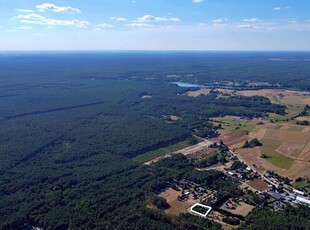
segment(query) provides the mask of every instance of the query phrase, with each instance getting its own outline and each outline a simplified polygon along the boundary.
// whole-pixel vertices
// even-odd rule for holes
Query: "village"
[[[239,197],[219,196],[218,191],[201,185],[185,179],[168,181],[166,189],[159,194],[160,197],[165,198],[170,207],[164,211],[168,214],[175,215],[183,213],[187,213],[212,220],[217,223],[221,224],[224,229],[232,229],[240,225],[254,208],[258,206],[267,207],[271,210],[275,211],[284,209],[288,205],[294,206],[303,205],[310,207],[310,201],[309,190],[305,191],[299,190],[295,188],[291,185],[292,180],[280,176],[271,170],[261,174],[257,169],[257,165],[248,165],[243,161],[238,156],[234,151],[228,149],[226,155],[226,163],[214,167],[200,168],[195,169],[199,171],[210,170],[217,170],[223,172],[226,177],[237,182],[242,193]],[[189,157],[196,152],[206,148],[207,143],[209,147],[215,145],[210,140],[206,140],[194,147],[192,145],[184,150],[192,150],[185,156]],[[183,149],[172,154],[168,154],[159,159],[157,159],[155,163],[163,159],[172,157],[176,154],[184,152]],[[152,165],[154,162],[148,164]]]

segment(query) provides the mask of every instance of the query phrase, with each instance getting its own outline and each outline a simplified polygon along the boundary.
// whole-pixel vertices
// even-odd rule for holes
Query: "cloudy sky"
[[[52,0],[48,1],[42,0],[0,0],[0,50],[310,50],[310,0]]]

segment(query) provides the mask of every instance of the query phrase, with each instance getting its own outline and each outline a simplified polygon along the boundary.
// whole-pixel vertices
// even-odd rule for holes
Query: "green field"
[[[223,118],[225,119],[221,119],[223,127],[224,128],[230,131],[243,131],[248,132],[252,131],[254,132],[259,130],[254,126],[254,125],[249,122],[233,119],[227,118]]]
[[[294,182],[293,185],[295,187],[298,189],[301,189],[310,185],[310,184],[309,180],[305,179],[303,179],[297,182]]]
[[[169,153],[171,153],[187,147],[190,146],[189,141],[190,140],[186,140],[169,146],[168,147],[162,148],[152,151],[139,155],[133,158],[132,159],[137,162],[142,163],[149,161],[157,157],[163,156]]]
[[[287,107],[287,114],[283,115],[275,114],[277,115],[272,116],[272,120],[276,119],[278,121],[276,122],[286,121],[290,121],[294,122],[295,121],[290,119],[293,117],[295,117],[303,111],[304,107],[303,105],[286,105]]]
[[[294,162],[294,160],[279,153],[275,150],[281,145],[281,142],[279,141],[267,139],[262,139],[261,142],[263,145],[264,146],[260,147],[262,153],[269,157],[267,159],[267,160],[274,165],[281,168],[285,169],[289,169],[292,165]]]

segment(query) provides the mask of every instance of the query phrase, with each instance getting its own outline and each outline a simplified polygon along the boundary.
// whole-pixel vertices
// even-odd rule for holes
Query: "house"
[[[276,192],[275,192],[271,194],[272,197],[277,200],[283,200],[284,198],[282,195]]]
[[[304,192],[296,189],[294,189],[293,192],[294,193],[298,195],[300,195],[304,196],[306,194]]]
[[[235,207],[233,203],[229,200],[226,202],[225,202],[224,206],[229,209],[235,209]]]

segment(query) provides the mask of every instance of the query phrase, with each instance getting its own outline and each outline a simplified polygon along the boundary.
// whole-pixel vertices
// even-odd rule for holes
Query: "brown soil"
[[[181,195],[181,192],[173,190],[174,189],[170,188],[160,194],[160,196],[165,198],[170,206],[170,208],[166,210],[165,211],[166,214],[175,215],[177,215],[181,213],[186,213],[191,206],[196,203],[195,201],[190,198],[189,200],[185,201],[180,201],[178,200],[178,196]]]
[[[267,183],[261,180],[255,179],[257,180],[253,180],[246,182],[247,185],[258,191],[264,191],[268,189],[269,188]]]
[[[218,144],[221,140],[230,148],[235,148],[239,147],[243,145],[246,139],[247,141],[248,137],[245,132],[241,131],[237,132],[230,132],[224,133],[218,137],[216,138],[211,139],[212,142],[217,142]]]

